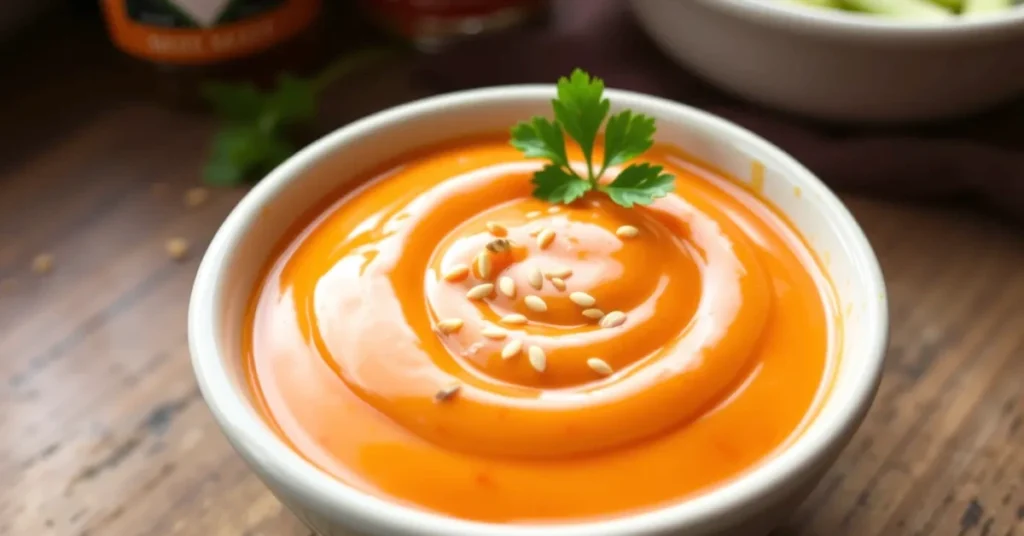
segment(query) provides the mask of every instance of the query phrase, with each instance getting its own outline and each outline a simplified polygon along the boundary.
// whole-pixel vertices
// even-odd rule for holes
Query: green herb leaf
[[[207,182],[216,185],[235,185],[262,175],[289,157],[296,150],[289,138],[293,129],[315,118],[321,91],[338,78],[371,62],[387,56],[392,52],[386,49],[367,49],[342,57],[316,76],[309,79],[296,77],[286,73],[279,76],[273,89],[263,93],[251,84],[231,84],[216,82],[206,84],[202,89],[203,95],[223,121],[225,126],[214,138],[209,161],[202,171]]]
[[[556,119],[562,127],[580,146],[588,165],[588,179],[595,184],[598,177],[594,176],[591,162],[594,142],[602,124],[610,109],[610,102],[602,97],[604,86],[603,81],[596,77],[592,79],[586,72],[576,68],[569,78],[562,77],[557,84],[557,98],[552,103]]]
[[[588,191],[592,189],[592,183],[567,172],[557,165],[548,165],[534,175],[532,181],[535,186],[533,194],[537,198],[554,203],[570,203],[581,197]]]
[[[240,184],[249,176],[266,173],[289,157],[294,151],[294,147],[277,133],[271,130],[256,128],[244,125],[228,126],[216,135],[213,146],[212,156],[204,170],[204,179],[212,185],[227,186]]]
[[[215,186],[235,186],[243,183],[245,178],[243,169],[233,164],[225,158],[213,158],[208,161],[203,170],[203,177],[206,183]]]
[[[511,129],[511,144],[530,158],[543,158],[551,160],[554,164],[568,168],[568,162],[563,133],[560,126],[542,117],[533,117],[529,122],[520,122]]]
[[[655,122],[653,118],[642,114],[635,114],[629,110],[625,110],[609,118],[605,133],[605,151],[603,169],[620,164],[638,156],[653,146],[653,136],[655,132]]]
[[[536,172],[533,179],[535,197],[554,203],[570,203],[591,191],[603,191],[616,203],[628,208],[636,204],[647,205],[671,192],[674,187],[672,174],[663,173],[663,167],[649,164],[633,164],[624,169],[612,183],[602,186],[600,182],[601,177],[609,167],[621,164],[638,156],[653,146],[655,122],[652,117],[624,110],[609,118],[605,133],[605,155],[598,172],[594,174],[593,149],[600,129],[611,108],[608,99],[603,98],[604,82],[576,68],[569,78],[563,77],[558,82],[556,99],[552,101],[555,121],[536,116],[512,127],[510,143],[527,157],[548,159],[551,164]],[[578,143],[586,161],[587,171],[585,179],[574,171],[566,155],[565,133]]]
[[[212,82],[205,85],[201,90],[203,96],[223,119],[234,122],[250,121],[252,117],[259,115],[263,109],[265,98],[252,83],[236,84],[229,84],[218,82]]]
[[[318,93],[313,81],[300,79],[286,73],[278,77],[277,85],[273,92],[268,95],[266,113],[273,113],[283,126],[298,124],[314,118],[317,110],[317,101]]]
[[[602,188],[617,204],[630,209],[634,204],[649,205],[657,198],[663,197],[674,190],[674,176],[663,172],[663,167],[646,163],[629,165],[609,184]]]

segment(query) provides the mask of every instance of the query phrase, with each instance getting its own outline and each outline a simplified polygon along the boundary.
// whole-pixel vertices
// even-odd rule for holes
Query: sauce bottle
[[[368,13],[384,27],[411,42],[420,50],[432,51],[451,41],[466,37],[503,30],[539,19],[544,15],[549,0],[362,0],[362,4]]]
[[[114,44],[124,52],[153,67],[158,93],[177,104],[198,104],[201,83],[208,80],[236,81],[244,80],[266,85],[283,70],[305,75],[323,64],[328,53],[321,44],[323,4],[321,0],[101,0],[109,33]]]

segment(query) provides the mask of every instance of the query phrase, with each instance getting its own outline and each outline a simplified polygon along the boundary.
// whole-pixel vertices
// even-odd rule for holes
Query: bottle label
[[[292,37],[309,26],[320,9],[321,0],[102,0],[111,38],[118,47],[131,55],[158,62],[181,64],[207,64],[245,56],[262,51]]]

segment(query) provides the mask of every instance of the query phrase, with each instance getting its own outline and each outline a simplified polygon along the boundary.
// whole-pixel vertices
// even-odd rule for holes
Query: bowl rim
[[[710,7],[738,15],[758,18],[766,23],[778,26],[796,27],[822,34],[848,37],[891,38],[927,41],[937,39],[995,39],[1012,33],[1019,35],[1024,34],[1024,5],[1014,7],[1006,12],[957,17],[952,20],[912,20],[880,16],[875,16],[772,0],[697,0]]]
[[[878,299],[869,299],[863,312],[872,340],[850,393],[831,420],[810,428],[780,452],[722,486],[692,498],[646,512],[569,524],[503,525],[455,519],[365,494],[327,474],[286,445],[251,405],[241,388],[236,390],[226,363],[238,356],[223,356],[220,351],[222,286],[233,249],[241,243],[261,209],[310,168],[348,142],[415,117],[454,107],[498,106],[506,102],[546,102],[556,93],[554,85],[519,85],[476,89],[433,96],[382,111],[340,128],[310,144],[275,169],[237,204],[214,236],[200,264],[190,300],[188,315],[188,335],[193,367],[202,396],[231,444],[260,474],[298,500],[298,504],[334,519],[344,517],[351,525],[363,525],[393,536],[440,534],[455,536],[634,536],[662,534],[670,530],[708,526],[753,509],[818,466],[845,441],[864,417],[877,389],[888,340],[888,316],[885,287],[878,261],[859,225],[838,198],[806,168],[776,146],[740,126],[706,112],[662,98],[617,89],[606,89],[606,96],[622,107],[644,107],[656,117],[664,114],[734,143],[755,147],[782,164],[806,192],[818,195],[843,241],[853,249],[854,273]]]

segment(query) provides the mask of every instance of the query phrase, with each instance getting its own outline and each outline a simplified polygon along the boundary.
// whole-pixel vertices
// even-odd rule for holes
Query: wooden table
[[[0,484],[0,535],[123,535],[282,536],[310,534],[266,490],[228,446],[202,403],[192,376],[186,346],[186,302],[202,249],[243,191],[214,191],[207,203],[188,209],[183,192],[194,186],[213,125],[207,117],[176,113],[127,95],[116,65],[68,58],[61,48],[41,46],[30,61],[18,62],[4,79],[18,82],[1,88],[0,155]],[[939,535],[1024,536],[1024,233],[974,214],[846,197],[880,255],[891,297],[892,341],[884,381],[870,415],[848,449],[803,508],[775,535]],[[397,68],[368,87],[332,98],[322,115],[329,126],[417,94]],[[192,249],[183,261],[170,259],[164,243],[175,236],[189,240]],[[33,259],[40,254],[53,255],[52,272],[33,273]],[[69,84],[83,98],[68,99]]]

